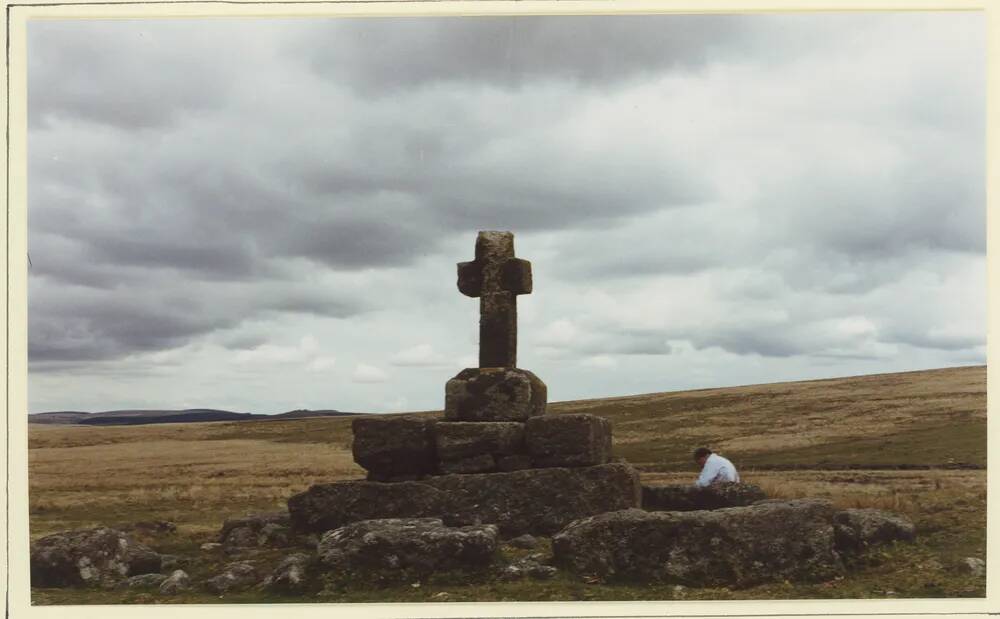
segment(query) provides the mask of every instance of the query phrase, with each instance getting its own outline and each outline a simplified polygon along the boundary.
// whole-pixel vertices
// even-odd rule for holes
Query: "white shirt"
[[[714,453],[708,456],[698,479],[694,485],[704,487],[716,482],[739,482],[739,476],[733,464],[727,459]]]

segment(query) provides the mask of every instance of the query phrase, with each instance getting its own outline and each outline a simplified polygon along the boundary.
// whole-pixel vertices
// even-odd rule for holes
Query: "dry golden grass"
[[[131,427],[124,433],[113,432],[116,442],[99,443],[77,428],[37,427],[40,443],[63,444],[71,437],[84,437],[81,445],[73,447],[35,447],[29,451],[32,537],[68,527],[146,519],[169,519],[192,530],[217,529],[222,518],[256,509],[282,509],[288,497],[314,483],[362,476],[364,471],[354,463],[350,452],[341,446],[323,447],[254,439],[205,440],[206,424],[186,424],[165,428],[159,426]]]
[[[954,462],[985,465],[985,367],[973,367],[921,372],[556,403],[549,406],[550,414],[587,412],[608,417],[613,423],[616,454],[639,466],[644,483],[686,483],[696,476],[689,450],[704,443],[735,461],[745,481],[760,484],[772,498],[825,497],[842,507],[871,507],[894,510],[912,518],[919,528],[918,543],[896,551],[893,562],[828,587],[763,588],[738,595],[768,599],[779,597],[879,597],[886,586],[910,597],[979,596],[986,589],[983,580],[961,575],[952,566],[964,556],[985,556],[985,470],[833,470],[840,467],[936,465]],[[173,550],[188,554],[213,537],[226,518],[257,511],[284,509],[288,497],[315,483],[362,478],[365,472],[352,462],[350,418],[312,419],[109,427],[34,425],[29,426],[30,528],[33,539],[56,531],[102,524],[113,526],[144,520],[170,520],[179,526]],[[607,589],[583,587],[574,580],[511,585],[510,593],[494,584],[464,589],[467,601],[501,599],[670,599],[670,589],[653,593],[646,587]],[[125,600],[119,592],[45,591],[35,603],[113,603]],[[421,601],[431,593],[404,587],[397,591],[353,592],[341,601]],[[697,594],[709,599],[724,599],[737,593],[707,589]],[[213,596],[193,595],[178,601],[213,602]],[[246,602],[261,602],[249,593]]]

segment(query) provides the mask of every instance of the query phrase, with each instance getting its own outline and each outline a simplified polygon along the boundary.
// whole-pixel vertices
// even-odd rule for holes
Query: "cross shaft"
[[[475,261],[458,263],[458,288],[464,295],[480,298],[480,336],[479,367],[516,367],[517,332],[516,295],[531,293],[532,287],[531,263],[514,256],[513,234],[509,232],[482,231],[478,234],[475,250]]]

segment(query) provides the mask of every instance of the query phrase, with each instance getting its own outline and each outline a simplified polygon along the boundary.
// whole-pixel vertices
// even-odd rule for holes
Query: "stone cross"
[[[480,368],[495,367],[516,367],[517,330],[516,307],[516,295],[529,294],[532,290],[531,262],[514,257],[513,234],[509,232],[481,231],[478,236],[475,248],[475,261],[458,263],[458,288],[464,295],[480,298],[480,340],[479,363]]]

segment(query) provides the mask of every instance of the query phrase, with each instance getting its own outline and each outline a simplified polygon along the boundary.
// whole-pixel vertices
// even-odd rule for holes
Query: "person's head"
[[[710,449],[703,447],[698,447],[693,453],[693,457],[695,462],[700,466],[704,466],[706,459],[713,453]]]

